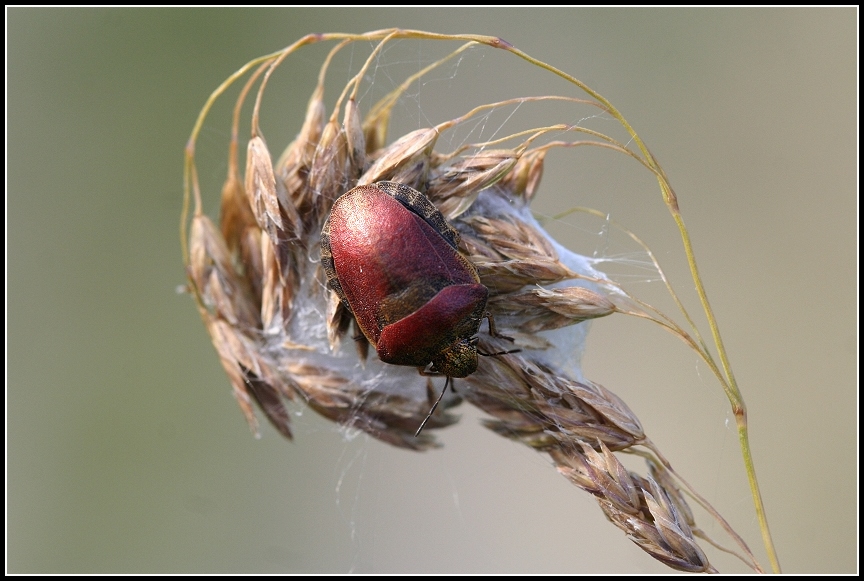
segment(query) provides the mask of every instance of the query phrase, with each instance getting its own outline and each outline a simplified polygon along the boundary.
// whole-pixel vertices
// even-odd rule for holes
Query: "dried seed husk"
[[[288,196],[283,183],[275,179],[271,158],[265,142],[259,135],[250,140],[247,150],[247,163],[245,179],[245,190],[254,215],[261,230],[267,234],[277,251],[280,267],[280,276],[287,277],[293,261],[293,252],[302,250],[300,242],[303,232],[302,221],[294,204],[288,200]]]
[[[510,192],[515,196],[521,197],[525,202],[530,204],[539,188],[547,149],[535,149],[525,152],[520,156],[512,170],[505,175],[497,185],[503,189]]]
[[[422,128],[414,131],[402,137],[389,146],[382,150],[359,180],[357,185],[367,185],[380,181],[396,181],[417,189],[421,182],[426,177],[431,153],[438,136],[437,128]]]
[[[515,150],[503,149],[483,151],[442,168],[438,168],[430,179],[427,192],[430,198],[447,218],[452,220],[461,215],[472,205],[481,191],[498,181],[514,167],[520,155]]]
[[[259,136],[255,136],[249,142],[247,149],[247,163],[245,177],[245,190],[248,197],[249,203],[258,224],[262,231],[266,232],[275,245],[278,238],[278,233],[286,229],[279,206],[275,177],[269,151],[263,139]]]
[[[492,297],[490,301],[490,307],[497,315],[506,318],[509,328],[514,328],[526,333],[536,333],[542,331],[555,329],[611,314],[616,311],[613,303],[600,294],[583,287],[573,287],[547,289],[540,287]]]
[[[222,234],[230,251],[237,252],[240,246],[240,240],[247,228],[256,224],[256,220],[248,201],[242,183],[232,174],[227,178],[222,190],[220,214],[220,223]]]
[[[362,174],[366,163],[366,141],[362,126],[362,122],[357,103],[352,96],[346,104],[343,124],[345,133],[348,152],[349,168],[350,168],[349,175],[351,179],[356,179]]]
[[[284,186],[289,203],[295,208],[299,215],[308,217],[304,222],[305,231],[309,230],[315,222],[315,215],[309,215],[316,198],[309,189],[307,178],[324,126],[326,113],[326,108],[318,92],[311,98],[307,107],[306,116],[301,130],[295,139],[287,148],[276,165],[276,172]]]

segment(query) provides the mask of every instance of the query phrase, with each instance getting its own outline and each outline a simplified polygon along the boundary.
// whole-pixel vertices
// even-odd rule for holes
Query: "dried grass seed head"
[[[646,443],[640,421],[618,396],[583,377],[580,358],[590,320],[617,312],[623,295],[589,260],[556,244],[530,214],[529,204],[537,195],[548,147],[527,147],[543,130],[512,149],[464,148],[458,154],[435,150],[442,135],[461,120],[416,130],[385,144],[396,91],[371,108],[365,119],[356,96],[360,75],[346,87],[343,121],[334,113],[327,120],[322,72],[298,136],[275,161],[257,127],[257,106],[243,183],[233,162],[222,192],[221,232],[201,214],[196,181],[196,210],[188,240],[187,268],[198,305],[242,411],[254,433],[259,433],[253,402],[281,434],[290,438],[289,414],[283,400],[298,397],[317,412],[345,427],[347,436],[358,430],[394,445],[419,451],[437,445],[431,432],[458,420],[448,409],[465,399],[492,416],[484,423],[497,433],[543,451],[573,483],[595,495],[607,516],[652,556],[675,568],[690,571],[712,570],[693,537],[692,515],[675,484],[662,469],[654,480],[625,471],[613,453]],[[459,250],[473,264],[491,296],[487,307],[512,345],[481,330],[478,345],[482,353],[508,353],[482,359],[456,395],[450,395],[418,438],[413,435],[436,394],[431,380],[412,369],[384,364],[367,354],[369,346],[350,311],[327,287],[317,252],[321,227],[335,200],[353,186],[394,181],[424,192],[459,232]],[[268,74],[290,51],[270,58]],[[323,39],[311,34],[293,47]],[[600,109],[618,115],[601,97]],[[622,149],[621,145],[607,139],[606,147]],[[487,41],[509,51],[509,45]]]

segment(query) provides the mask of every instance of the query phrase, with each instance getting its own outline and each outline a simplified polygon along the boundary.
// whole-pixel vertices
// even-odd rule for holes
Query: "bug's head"
[[[432,360],[433,370],[447,376],[457,378],[463,378],[475,372],[477,368],[478,362],[477,339],[475,338],[466,339],[462,338],[458,339],[444,349]]]

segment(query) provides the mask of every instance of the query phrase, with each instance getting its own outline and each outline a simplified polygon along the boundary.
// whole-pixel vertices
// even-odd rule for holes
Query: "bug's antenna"
[[[445,382],[443,390],[434,404],[426,417],[421,424],[418,429],[415,433],[415,437],[419,436],[420,433],[436,409],[452,380],[451,376],[447,376]]]

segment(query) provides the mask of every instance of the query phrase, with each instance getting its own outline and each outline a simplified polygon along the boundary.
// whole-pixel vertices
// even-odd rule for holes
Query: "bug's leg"
[[[521,352],[522,350],[517,348],[511,350],[503,351],[492,353],[486,353],[478,349],[478,354],[484,356],[497,356],[510,354],[517,353]]]
[[[485,312],[485,317],[488,321],[489,325],[489,332],[490,336],[506,340],[513,342],[514,340],[513,338],[505,335],[499,334],[496,328],[493,317],[490,311]]]
[[[365,364],[368,357],[370,342],[360,330],[355,320],[354,324],[356,333],[353,338],[359,358],[362,364]]]
[[[490,311],[486,311],[485,316],[489,323],[489,330],[490,336],[512,342],[514,342],[514,338],[505,335],[499,334],[494,323],[494,319]],[[478,354],[485,356],[495,356],[521,352],[521,349],[516,349],[491,353],[486,353],[478,349]]]

